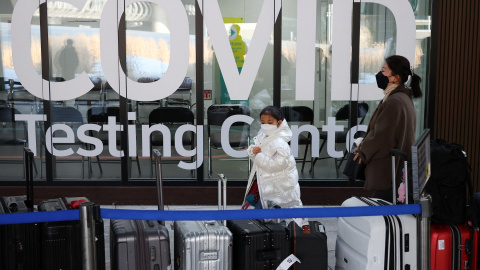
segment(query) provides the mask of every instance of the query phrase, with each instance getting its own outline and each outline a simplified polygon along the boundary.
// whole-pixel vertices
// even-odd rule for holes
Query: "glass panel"
[[[216,33],[206,25],[205,40],[205,90],[211,90],[211,100],[207,98],[204,102],[206,112],[205,117],[205,157],[205,177],[216,179],[217,173],[222,173],[233,179],[244,179],[248,177],[250,165],[247,157],[234,157],[225,150],[220,141],[221,126],[227,117],[237,114],[249,115],[254,119],[251,125],[247,125],[242,122],[238,122],[229,129],[229,142],[234,152],[246,150],[252,137],[256,135],[260,127],[259,114],[264,107],[273,104],[273,26],[264,52],[261,59],[253,59],[251,51],[261,49],[251,47],[254,32],[259,28],[259,21],[272,20],[274,15],[273,8],[267,11],[266,18],[259,18],[264,1],[253,0],[237,1],[230,1],[220,0],[218,3],[229,42],[228,55],[219,55],[217,51],[220,44],[212,44],[212,35],[219,35],[223,38],[226,33]],[[255,78],[243,78],[247,81],[253,79],[253,86],[247,100],[232,100],[230,91],[234,91],[233,84],[241,85],[238,80],[226,78],[224,69],[233,62],[224,61],[226,59],[234,56],[236,68],[240,75],[247,62],[259,62],[258,71]],[[212,16],[213,12],[204,7],[205,13]],[[223,70],[219,67],[224,65],[219,62],[226,64]],[[251,90],[248,85],[244,91]]]
[[[51,106],[51,114],[47,116],[53,124],[66,124],[62,129],[73,131],[73,139],[68,143],[54,143],[49,147],[59,150],[67,150],[72,153],[54,153],[54,178],[59,179],[87,180],[106,179],[120,179],[120,158],[112,156],[109,150],[109,142],[107,132],[103,127],[106,122],[106,114],[112,111],[104,100],[104,89],[106,81],[101,65],[100,44],[100,19],[105,1],[99,0],[94,0],[89,4],[87,4],[79,9],[67,3],[58,1],[48,1],[47,5],[48,23],[48,42],[51,61],[50,70],[50,82],[67,82],[77,80],[75,87],[66,87],[61,90],[68,94],[69,98],[55,98],[53,83],[50,84]],[[86,91],[77,85],[84,71],[93,85],[91,89]],[[56,131],[41,137],[41,145],[45,145],[47,136],[60,137],[67,136],[64,131]],[[92,129],[78,130],[86,124],[91,124],[98,127],[98,131]],[[87,143],[85,139],[79,139],[82,135],[97,138]],[[116,132],[116,140],[120,139],[120,133]],[[89,154],[81,153],[88,150]],[[44,146],[41,151],[45,153]],[[39,113],[43,113],[42,107]],[[50,131],[54,130],[53,126]]]
[[[430,74],[430,68],[428,64],[430,60],[431,38],[431,29],[432,23],[430,14],[431,10],[431,1],[427,0],[411,0],[412,8],[414,8],[416,23],[416,44],[415,57],[414,72],[422,78],[421,87],[424,94],[422,98],[418,98],[414,100],[417,118],[416,136],[419,137],[425,125],[425,117],[424,117],[426,106],[425,107],[426,102],[425,97],[426,89]]]
[[[188,21],[188,44],[187,51],[180,53],[188,55],[188,66],[186,74],[173,93],[161,99],[149,98],[149,94],[142,95],[142,101],[132,97],[132,89],[127,86],[128,112],[135,112],[135,121],[130,121],[129,125],[135,125],[136,133],[137,152],[138,156],[132,156],[133,162],[137,163],[132,170],[132,178],[154,178],[153,161],[151,157],[151,149],[159,149],[162,154],[163,172],[164,179],[194,179],[196,166],[191,169],[182,169],[179,164],[188,163],[195,163],[196,135],[192,130],[184,132],[180,127],[191,127],[196,124],[195,115],[195,44],[195,25],[194,0],[182,1]],[[146,84],[158,84],[164,82],[167,76],[172,77],[171,73],[167,75],[167,70],[176,64],[171,61],[180,60],[174,57],[174,50],[180,50],[171,42],[180,42],[172,39],[171,33],[177,30],[180,25],[172,25],[170,21],[175,14],[159,5],[149,2],[137,2],[126,7],[127,11],[126,22],[126,68],[128,79],[134,82],[145,84],[143,88],[137,88],[141,91],[147,88]],[[181,149],[175,145],[175,136],[183,131]],[[157,91],[166,90],[159,86]],[[185,155],[182,150],[191,151]],[[139,14],[130,14],[135,11]],[[137,169],[136,165],[140,166],[140,170]]]
[[[52,121],[62,114],[58,108],[72,108],[80,113],[82,120],[78,123],[56,119],[67,126],[57,126],[52,149],[73,151],[64,157],[56,153],[54,172],[55,179],[121,179],[120,160],[116,153],[120,148],[121,131],[114,131],[114,139],[109,142],[107,129],[102,129],[109,114],[117,117],[110,129],[118,129],[120,97],[109,85],[102,69],[100,51],[100,20],[106,1],[93,0],[80,9],[62,1],[48,1],[48,40],[50,56],[50,81],[71,81],[84,71],[94,86],[84,93],[75,87],[62,89],[71,96],[67,100],[58,98],[51,101],[53,113],[48,116]],[[244,157],[232,157],[231,152],[225,150],[213,134],[219,132],[223,119],[217,127],[210,122],[208,110],[213,105],[229,105],[239,109],[240,105],[249,109],[249,115],[254,119],[250,127],[232,125],[230,143],[234,151],[243,150],[260,128],[259,113],[262,108],[273,103],[273,31],[269,35],[266,49],[261,58],[249,60],[260,62],[247,100],[231,100],[227,85],[239,84],[238,79],[224,78],[225,67],[220,68],[225,58],[217,52],[219,44],[212,44],[212,28],[205,25],[204,38],[204,101],[204,117],[203,152],[206,179],[215,178],[217,173],[223,173],[232,178],[244,179],[248,176],[249,164]],[[189,150],[196,151],[196,135],[191,131],[186,131],[182,138],[183,151],[174,145],[174,137],[180,125],[189,128],[190,122],[172,117],[181,115],[180,110],[192,113],[196,118],[195,19],[195,0],[181,0],[187,15],[189,28],[188,65],[184,81],[173,94],[154,101],[144,101],[133,98],[127,99],[125,110],[136,114],[129,123],[130,138],[136,136],[137,155],[133,155],[128,163],[131,167],[131,179],[151,179],[153,176],[148,142],[152,142],[165,156],[169,150],[163,144],[163,133],[153,127],[150,138],[149,126],[163,124],[171,134],[170,143],[171,152],[164,160],[168,164],[163,176],[168,179],[196,179],[195,170],[179,169],[180,160],[187,163],[196,161]],[[282,5],[281,106],[304,106],[313,111],[313,127],[320,130],[328,118],[341,115],[350,101],[331,101],[332,58],[332,38],[333,0],[317,0],[316,11],[314,101],[296,101],[294,92],[296,85],[297,8],[298,0],[284,0]],[[19,169],[5,170],[0,179],[23,179],[22,148],[27,139],[24,121],[9,121],[9,114],[37,114],[45,111],[43,99],[33,95],[21,83],[13,66],[10,19],[16,0],[0,4],[0,79],[0,107],[3,116],[0,121],[0,168],[13,165]],[[172,60],[171,32],[173,28],[170,21],[172,15],[161,6],[145,1],[126,6],[126,74],[130,81],[148,84],[164,78]],[[379,4],[361,3],[359,83],[373,83],[385,57],[396,53],[396,23],[390,10]],[[251,48],[254,33],[259,27],[260,13],[264,2],[256,0],[229,1],[218,0],[219,8],[230,43],[229,47],[235,60],[236,70],[241,73],[250,52],[259,48]],[[410,0],[415,15],[417,43],[414,70],[422,79],[422,89],[424,93],[430,71],[427,65],[430,51],[430,0]],[[343,164],[337,169],[341,159],[331,158],[322,144],[326,135],[321,131],[317,139],[321,155],[311,170],[312,145],[300,144],[297,157],[301,160],[306,152],[305,168],[302,173],[303,159],[297,163],[301,179],[331,179],[344,181],[342,174]],[[31,54],[34,68],[38,74],[42,74],[39,14],[38,8],[31,20]],[[46,172],[45,164],[46,142],[44,122],[36,123],[37,178],[45,178]],[[87,123],[98,125],[100,131],[86,130],[84,135],[100,138],[84,144],[78,137],[78,128]],[[424,125],[424,98],[414,100],[417,116],[417,136]],[[379,101],[361,101],[369,106],[368,112],[357,120],[367,124]],[[100,150],[99,156],[83,157],[77,153],[81,150]],[[73,132],[73,143],[59,143],[55,141],[68,135],[64,131]],[[346,150],[345,142],[336,137],[335,151]],[[165,120],[149,121],[154,112],[169,118]],[[348,120],[337,119],[336,123],[348,131]],[[308,124],[291,120],[290,126]],[[275,17],[273,8],[268,12],[269,20]],[[246,145],[235,145],[235,138]],[[50,85],[45,91],[54,91]],[[345,70],[345,78],[351,75]],[[101,142],[100,147],[92,142]],[[310,133],[302,132],[307,138]],[[337,131],[337,137],[344,135]]]
[[[292,148],[293,154],[296,158],[297,162],[297,167],[300,178],[312,178],[313,174],[310,173],[312,161],[312,133],[304,131],[299,134],[295,132],[296,127],[301,127],[305,125],[313,125],[318,128],[325,123],[326,111],[327,106],[330,106],[329,96],[326,90],[329,85],[329,74],[327,74],[330,66],[328,33],[329,17],[327,16],[329,7],[327,2],[318,1],[316,7],[317,17],[316,22],[315,43],[315,67],[314,90],[314,101],[307,101],[297,100],[295,92],[297,79],[296,73],[297,69],[297,29],[298,17],[297,13],[298,1],[283,1],[282,12],[282,59],[281,90],[281,104],[285,118],[294,132],[294,136],[291,140],[298,140],[298,148]],[[327,170],[321,170],[323,174],[318,174],[314,177],[327,177]],[[315,140],[319,140],[316,135]]]
[[[13,64],[12,47],[12,40],[11,21],[13,10],[15,4],[10,1],[6,1],[0,5],[0,61],[2,65],[0,69],[0,169],[2,172],[0,179],[11,180],[24,179],[23,156],[23,147],[28,145],[27,126],[24,121],[15,121],[15,115],[21,115],[36,113],[38,106],[38,99],[26,90],[19,80]],[[31,21],[30,35],[31,43],[31,53],[34,69],[40,74],[41,65],[40,50],[40,30],[38,17],[33,17]],[[39,160],[37,156],[35,166],[36,178],[39,178]]]
[[[336,101],[332,101],[331,95],[332,55],[332,41],[333,1],[318,1],[317,6],[315,66],[315,81],[314,85],[315,93],[314,101],[295,101],[296,68],[297,24],[297,1],[283,1],[282,46],[282,106],[291,108],[293,106],[304,106],[313,110],[313,125],[319,130],[319,158],[312,158],[310,133],[305,131],[299,134],[298,161],[297,167],[301,178],[306,179],[345,179],[342,172],[346,155],[346,136],[349,129],[349,106],[358,106],[357,124],[367,125],[372,114],[380,100],[368,100]],[[397,28],[395,19],[391,11],[383,5],[368,3],[361,3],[360,30],[359,84],[376,83],[375,75],[381,68],[385,57],[395,54]],[[430,21],[428,15],[429,0],[422,1],[410,1],[415,13],[417,25],[417,43],[414,68],[416,73],[421,76],[423,80],[422,85],[424,90],[427,72],[425,65],[429,43],[430,29]],[[335,132],[335,151],[339,151],[343,157],[334,158],[327,152],[327,134],[322,129],[322,125],[326,125],[328,117],[334,117],[337,125],[343,125],[344,131]],[[424,99],[415,99],[414,103],[417,111],[417,136],[423,126]],[[343,76],[346,80],[350,80],[350,71],[346,70]],[[308,125],[306,121],[302,123],[289,121],[291,124]],[[305,150],[306,146],[301,141],[305,141],[309,148]],[[341,16],[341,12],[337,11],[337,16]],[[313,144],[318,138],[313,137]],[[301,169],[305,161],[305,169]],[[356,96],[355,92],[350,96]]]
[[[338,151],[338,157],[332,157],[334,153],[329,153],[327,148],[329,139],[325,131],[320,132],[320,157],[314,160],[311,175],[314,179],[344,179],[343,170],[348,153],[347,146],[347,135],[354,123],[362,125],[367,125],[372,113],[380,101],[375,101],[351,100],[354,102],[346,101],[332,101],[330,97],[333,90],[327,83],[327,98],[325,116],[335,118],[335,125],[339,125],[343,126],[343,131],[339,131],[335,133],[335,151]],[[395,53],[396,35],[396,27],[395,20],[390,10],[382,5],[367,3],[362,3],[360,15],[360,32],[359,73],[358,84],[375,83],[375,75],[380,69],[383,63],[384,58]],[[326,22],[328,26],[332,25],[333,17],[336,14],[332,12],[334,6],[330,0],[326,9]],[[331,69],[332,54],[332,44],[331,33],[327,33],[328,41],[328,54],[327,58],[330,58],[328,69]],[[357,108],[357,119],[354,120],[350,119],[350,108]],[[350,82],[350,72],[344,72],[343,77]],[[356,96],[358,93],[351,92],[350,96]],[[332,27],[327,27],[327,31],[332,31]],[[331,75],[331,70],[326,72]],[[353,87],[351,91],[357,91]],[[323,119],[324,123],[327,118]]]

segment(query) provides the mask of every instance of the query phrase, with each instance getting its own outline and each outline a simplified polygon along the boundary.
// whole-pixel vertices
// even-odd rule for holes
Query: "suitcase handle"
[[[227,210],[227,204],[226,199],[227,201],[227,194],[226,196],[227,190],[227,178],[222,174],[218,174],[218,210]],[[222,204],[222,185],[223,187],[223,207]],[[223,221],[224,226],[226,226],[226,220]]]
[[[161,160],[161,154],[159,150],[155,149],[153,149],[152,153],[154,157],[155,163],[156,182],[157,190],[158,210],[164,210],[163,193],[163,187],[162,183],[163,177],[162,179]],[[165,225],[165,221],[159,221],[160,225]]]
[[[24,147],[24,163],[26,182],[26,191],[27,199],[25,202],[26,206],[28,207],[29,211],[33,211],[34,204],[33,193],[33,167],[34,155],[32,151],[28,147]]]

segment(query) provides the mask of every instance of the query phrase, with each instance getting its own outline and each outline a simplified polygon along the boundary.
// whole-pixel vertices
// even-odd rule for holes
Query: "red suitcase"
[[[474,270],[480,270],[480,265],[478,260],[480,255],[479,250],[479,228],[477,227],[476,226],[473,230],[472,252],[471,254],[472,260],[472,265],[471,269]]]
[[[477,269],[477,259],[475,255],[478,247],[475,243],[478,242],[478,227],[473,230],[465,225],[431,224],[431,269],[444,270],[456,269],[455,270]]]

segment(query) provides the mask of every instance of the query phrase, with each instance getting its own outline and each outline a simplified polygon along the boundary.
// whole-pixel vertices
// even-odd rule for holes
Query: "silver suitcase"
[[[176,221],[174,224],[174,261],[175,269],[182,270],[228,270],[232,269],[232,234],[226,226],[224,222],[216,221]],[[220,187],[220,180],[223,184],[224,194],[224,206],[226,206],[226,179],[223,175],[219,175],[219,208],[221,208],[220,201],[221,194]]]

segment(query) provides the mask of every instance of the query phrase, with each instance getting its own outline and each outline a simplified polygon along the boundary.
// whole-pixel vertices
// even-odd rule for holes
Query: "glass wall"
[[[218,5],[220,13],[216,13],[214,5],[204,6],[204,16],[213,16],[223,23],[224,32],[214,32],[215,30],[206,17],[205,30],[205,90],[212,90],[212,98],[204,100],[205,112],[205,157],[205,177],[216,179],[218,173],[224,173],[227,177],[235,179],[248,179],[250,165],[245,149],[250,144],[260,128],[259,113],[265,106],[273,104],[273,41],[272,28],[266,34],[266,38],[258,36],[261,31],[259,21],[267,21],[273,22],[274,14],[273,5],[267,5],[261,13],[264,1],[252,0],[245,1],[219,1]],[[231,150],[243,157],[236,157],[228,154],[221,143],[221,126],[227,118],[236,114],[244,114],[253,118],[253,122],[249,125],[239,121],[230,127],[228,133]],[[239,89],[243,92],[251,91],[246,100],[232,100],[229,94],[233,88],[236,78],[247,84]],[[229,44],[221,57],[217,50],[223,49],[218,37],[227,35]],[[230,70],[231,77],[224,76],[225,70],[231,67],[232,62],[225,61],[227,57],[232,57],[232,52],[235,62],[235,68]],[[252,41],[255,34],[265,42],[259,46],[252,48]],[[253,77],[250,73],[244,74],[244,67],[259,71]],[[255,60],[248,55],[255,55],[261,57]],[[252,85],[250,90],[248,83]]]
[[[82,126],[86,124],[101,124],[93,120],[94,116],[105,104],[102,90],[105,82],[105,77],[101,68],[100,37],[100,16],[105,3],[95,2],[93,6],[85,6],[79,9],[68,3],[57,1],[49,1],[46,6],[48,34],[49,69],[48,73],[50,82],[68,82],[85,73],[93,86],[90,91],[79,93],[77,89],[64,86],[60,90],[65,93],[66,98],[54,98],[55,90],[50,83],[44,90],[41,105],[37,114],[47,114],[47,121],[42,122],[39,126],[39,158],[42,168],[41,178],[47,177],[47,171],[52,171],[53,179],[92,180],[99,177],[107,177],[111,179],[120,179],[119,165],[119,158],[110,155],[98,146],[82,141],[78,136]],[[88,136],[97,137],[105,146],[105,140],[100,132],[90,130],[83,133]],[[45,140],[56,137],[71,137],[71,141],[55,143],[55,139]],[[103,164],[106,160],[117,161],[116,168],[109,168]],[[98,150],[98,155],[80,154],[84,151],[94,151]],[[39,19],[42,10],[38,9],[34,16]],[[56,155],[53,149],[57,149],[61,153]],[[72,133],[68,135],[70,128]],[[48,144],[47,149],[43,146]]]
[[[180,8],[187,11],[183,14],[189,30],[185,32],[184,49],[181,53],[184,57],[186,69],[178,87],[175,91],[164,98],[146,98],[151,94],[137,95],[148,84],[152,86],[154,91],[161,91],[163,87],[154,85],[167,79],[169,67],[176,65],[175,61],[181,61],[174,52],[175,41],[173,36],[175,29],[174,24],[171,20],[176,16],[171,7],[167,9],[153,2],[137,2],[126,7],[126,10],[143,10],[144,18],[137,16],[126,17],[125,25],[126,33],[126,72],[127,76],[126,95],[126,106],[129,113],[133,113],[136,117],[128,119],[129,125],[135,125],[135,140],[131,139],[129,134],[129,143],[136,140],[136,147],[130,147],[130,156],[128,160],[132,178],[149,179],[153,177],[153,160],[150,156],[152,149],[159,149],[163,155],[164,173],[164,178],[173,179],[195,179],[195,166],[191,169],[182,169],[178,167],[180,162],[196,165],[197,147],[197,139],[196,132],[186,131],[179,139],[175,138],[184,132],[179,128],[186,125],[196,125],[195,108],[196,108],[195,81],[196,70],[195,65],[195,25],[194,0],[184,0]],[[128,81],[141,84],[134,90]],[[181,141],[181,147],[175,144],[175,140]]]
[[[23,147],[27,145],[28,141],[28,125],[24,122],[15,120],[16,115],[28,116],[36,113],[42,107],[41,99],[31,94],[22,84],[18,79],[13,60],[12,27],[11,21],[13,10],[13,6],[8,0],[7,3],[2,3],[2,8],[0,18],[0,51],[1,49],[0,60],[2,67],[0,71],[0,167],[2,172],[0,178],[2,181],[9,180],[19,180],[24,178],[23,157]],[[31,19],[31,24],[25,36],[31,44],[31,68],[33,72],[41,73],[40,34],[39,19],[37,15]],[[42,170],[41,162],[38,162],[35,167],[35,172],[40,174]],[[38,135],[33,127],[32,133]]]
[[[376,84],[375,75],[381,68],[386,57],[397,53],[397,44],[401,37],[397,39],[397,23],[396,18],[390,9],[383,5],[371,3],[358,3],[358,8],[351,11],[353,15],[346,13],[333,0],[317,1],[315,8],[316,27],[315,32],[310,34],[315,36],[315,53],[312,57],[316,63],[311,85],[314,89],[314,101],[295,100],[297,79],[297,55],[300,44],[297,39],[299,35],[299,21],[298,14],[305,11],[299,11],[299,0],[283,1],[282,36],[282,73],[281,104],[285,109],[301,112],[302,117],[290,115],[292,124],[301,126],[312,123],[319,133],[301,132],[298,136],[298,149],[297,158],[300,178],[318,180],[341,180],[345,179],[342,173],[349,145],[347,135],[349,130],[356,125],[367,125],[372,114],[379,103],[380,98],[366,100],[361,98],[358,92],[361,88],[354,84]],[[339,91],[332,87],[333,58],[332,47],[340,48],[338,42],[334,45],[334,35],[341,36],[341,27],[334,27],[334,17],[342,16],[338,23],[353,24],[352,29],[358,29],[358,57],[353,59],[356,55],[354,51],[342,51],[336,54],[351,54],[350,64],[334,76],[339,80],[348,81],[350,90],[346,92],[344,98],[332,98],[332,91]],[[410,1],[415,16],[416,32],[416,43],[413,70],[423,79],[421,89],[425,89],[428,72],[425,65],[427,58],[430,38],[429,1]],[[339,152],[338,157],[332,157],[332,153],[328,153],[327,146],[327,134],[322,129],[329,117],[334,117],[336,125],[343,125],[343,130],[335,133],[335,150]],[[414,100],[417,116],[417,136],[423,130],[425,101],[422,97]],[[356,120],[350,117],[350,107],[357,108]],[[354,65],[358,65],[358,79],[349,77],[354,73]],[[353,44],[356,40],[353,34],[351,50],[357,49]],[[358,11],[358,18],[354,15]],[[342,36],[348,37],[349,33]]]
[[[199,15],[196,0],[186,0],[170,2],[142,1],[127,5],[123,1],[89,0],[75,6],[61,1],[49,1],[39,9],[38,4],[23,1],[0,5],[0,61],[2,65],[0,91],[0,168],[6,168],[0,177],[4,181],[23,180],[23,145],[35,149],[36,178],[41,181],[123,182],[152,182],[154,175],[151,149],[158,149],[163,153],[164,179],[185,183],[216,181],[217,173],[223,173],[230,179],[247,180],[251,164],[244,151],[260,128],[259,113],[266,106],[278,102],[298,139],[292,145],[301,179],[324,183],[344,182],[343,159],[348,151],[347,132],[356,125],[366,125],[379,102],[379,98],[367,98],[359,93],[364,85],[375,84],[375,75],[381,68],[384,58],[397,53],[405,37],[398,37],[399,29],[405,25],[404,19],[385,5],[365,2],[348,4],[327,0],[319,0],[308,9],[298,0],[268,1],[249,0],[235,1],[203,1]],[[422,90],[426,87],[430,70],[428,64],[430,41],[430,0],[410,1],[415,21],[414,71],[422,78]],[[335,156],[327,150],[328,137],[323,128],[331,118],[344,129],[335,133]],[[417,133],[423,129],[425,101],[422,97],[414,101],[417,112]],[[203,34],[197,39],[196,18],[201,15],[203,19]],[[336,24],[334,19],[342,18],[352,29]],[[348,62],[342,69],[335,69],[342,57]],[[203,63],[196,63],[197,53],[203,55]],[[275,44],[280,44],[280,54],[274,54]],[[203,43],[203,52],[197,52],[196,45]],[[351,107],[357,112],[353,120],[349,112]],[[197,82],[197,74],[203,74],[202,82]],[[282,35],[274,32],[275,22]]]

